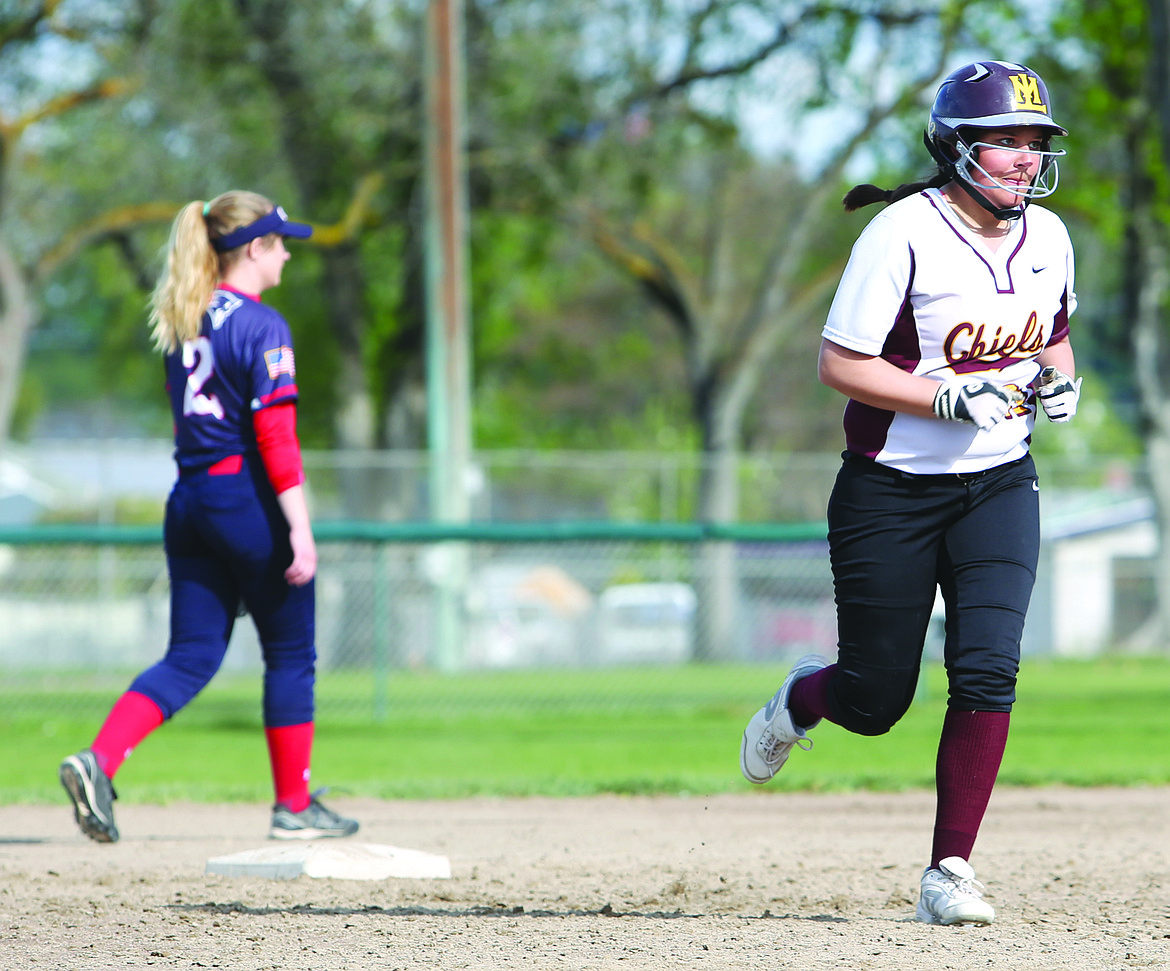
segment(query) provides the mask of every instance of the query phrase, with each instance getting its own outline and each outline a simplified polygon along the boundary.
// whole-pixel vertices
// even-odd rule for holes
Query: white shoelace
[[[986,888],[974,877],[964,878],[940,869],[939,873],[944,879],[953,885],[955,889],[953,893],[957,895],[969,896],[975,899],[981,899]]]
[[[778,761],[781,747],[788,744],[794,744],[803,750],[808,751],[813,747],[813,741],[807,737],[799,738],[793,743],[786,743],[773,733],[769,731],[767,741],[761,754],[765,762],[770,765]]]

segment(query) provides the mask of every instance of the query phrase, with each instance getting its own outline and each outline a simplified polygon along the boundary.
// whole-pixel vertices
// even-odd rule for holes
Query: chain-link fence
[[[426,523],[426,463],[418,453],[362,453],[307,455],[320,557],[317,638],[322,688],[345,682],[352,704],[380,709],[387,684],[406,684],[421,671],[446,680],[517,671],[614,671],[640,664],[666,669],[690,662],[782,663],[801,651],[835,651],[835,618],[823,523],[824,506],[839,459],[831,454],[745,460],[740,477],[741,496],[760,525],[706,527],[687,521],[701,467],[692,457],[610,454],[491,453],[478,457],[480,506],[472,523],[456,530]],[[73,490],[100,510],[54,526],[54,514],[0,530],[0,704],[15,705],[23,685],[57,685],[62,690],[27,694],[68,706],[71,685],[125,686],[125,678],[160,657],[168,636],[168,587],[159,525],[168,477],[160,474],[138,496],[151,508],[147,526],[130,526],[120,514],[116,475],[168,465],[165,455],[110,450],[91,463],[75,448],[68,456],[84,483],[94,467],[100,487]],[[1025,634],[1025,652],[1090,653],[1128,639],[1139,645],[1153,606],[1152,557],[1157,539],[1141,463],[1097,459],[1085,462],[1040,460],[1045,540],[1040,575]],[[238,622],[224,670],[249,675],[261,667],[254,631],[246,618]],[[533,521],[533,513],[554,508],[579,512],[577,520]],[[345,510],[374,504],[386,515],[344,517]]]
[[[680,665],[698,659],[727,662],[782,661],[796,652],[835,650],[834,614],[823,528],[807,526],[723,528],[582,524],[470,526],[456,531],[434,526],[328,523],[318,527],[317,636],[320,678],[366,679],[371,703],[394,672],[434,671],[439,675],[492,671],[613,668],[635,665]],[[158,659],[167,644],[168,583],[157,529],[67,526],[5,531],[0,575],[0,665],[10,686],[50,678],[62,683],[139,669]],[[251,623],[244,617],[237,624],[224,667],[230,672],[260,670],[260,652]],[[704,605],[726,599],[731,608],[721,617],[709,617]]]

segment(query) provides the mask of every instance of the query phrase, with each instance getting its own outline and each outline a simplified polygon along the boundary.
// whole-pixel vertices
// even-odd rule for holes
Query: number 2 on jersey
[[[206,336],[201,336],[196,339],[184,342],[182,350],[182,365],[189,372],[184,393],[183,411],[184,415],[211,415],[218,419],[224,419],[224,408],[215,395],[204,395],[201,389],[214,373],[214,356],[211,342]]]

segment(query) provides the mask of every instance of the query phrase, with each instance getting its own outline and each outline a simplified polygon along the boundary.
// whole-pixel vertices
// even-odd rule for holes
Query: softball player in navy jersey
[[[112,779],[135,745],[190,702],[219,669],[241,606],[255,622],[264,657],[263,716],[275,791],[270,837],[292,839],[351,835],[359,826],[323,806],[308,789],[314,723],[316,550],[303,490],[304,479],[296,430],[297,385],[291,333],[282,315],[261,303],[261,292],[279,284],[287,253],[284,238],[310,236],[310,226],[289,221],[282,209],[254,192],[230,191],[207,203],[193,201],[182,209],[173,223],[165,268],[153,295],[151,319],[155,344],[162,353],[174,420],[178,477],[165,508],[164,539],[171,588],[169,645],[163,660],[140,674],[116,703],[90,747],[63,760],[59,773],[83,832],[98,842],[116,842]]]
[[[884,734],[904,715],[913,698],[937,587],[944,601],[948,703],[936,763],[937,806],[931,858],[922,878],[916,918],[928,923],[992,922],[994,915],[968,861],[999,769],[1013,705],[1022,631],[1039,555],[1039,498],[1036,472],[1028,448],[1038,409],[1057,423],[1072,419],[1080,396],[1067,324],[1075,306],[1072,246],[1064,226],[1054,213],[1029,203],[1054,190],[1058,172],[1051,138],[1067,134],[1052,118],[1046,85],[1023,65],[986,60],[964,66],[944,80],[933,104],[925,142],[939,170],[930,180],[889,191],[862,184],[845,195],[848,211],[880,200],[890,204],[867,225],[853,248],[823,331],[818,376],[849,398],[843,417],[847,450],[828,505],[829,541],[838,617],[838,658],[832,665],[816,655],[799,659],[775,696],[750,720],[741,745],[741,770],[752,783],[765,783],[781,768],[794,745],[812,748],[806,733],[824,718],[862,736]]]

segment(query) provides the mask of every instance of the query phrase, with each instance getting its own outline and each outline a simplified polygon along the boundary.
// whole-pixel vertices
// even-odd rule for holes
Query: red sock
[[[815,723],[818,719],[829,718],[829,710],[827,698],[829,684],[836,670],[836,664],[831,664],[796,682],[791,688],[787,707],[796,727],[806,728]]]
[[[939,745],[936,767],[937,806],[930,867],[937,867],[941,860],[954,855],[968,861],[996,780],[1007,740],[1010,717],[1008,712],[964,711],[948,708],[945,718]]]
[[[314,730],[314,722],[308,722],[298,725],[266,728],[265,733],[268,745],[275,793],[275,804],[283,806],[293,812],[299,812],[308,806],[310,799],[309,790],[310,762]]]
[[[154,701],[142,694],[128,690],[115,703],[91,746],[99,766],[112,779],[120,766],[142,740],[162,724],[164,715]]]

